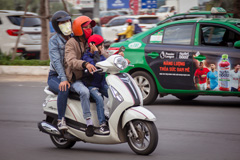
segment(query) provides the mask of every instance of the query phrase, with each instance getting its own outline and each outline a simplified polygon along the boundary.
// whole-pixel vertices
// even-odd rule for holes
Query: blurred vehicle
[[[109,22],[109,21],[115,17],[120,16],[120,14],[118,12],[114,11],[100,11],[100,22],[101,24],[105,24]]]
[[[17,50],[17,54],[22,56],[28,59],[39,59],[40,57],[41,41],[41,21],[39,18],[27,17],[26,16],[22,29],[22,31],[20,39]],[[0,42],[0,47],[1,51],[7,55],[11,54],[14,50],[19,31],[20,31],[21,20],[24,13],[23,11],[22,11],[0,10]],[[37,14],[30,12],[26,12],[27,16],[37,16]]]
[[[231,18],[231,13],[227,13],[222,7],[221,10],[222,8],[222,12],[216,12],[214,8],[215,8],[217,7],[213,7],[211,11],[200,11],[190,12],[178,14],[176,14],[167,18],[164,20],[159,22],[157,25],[159,25],[169,22],[185,19],[203,18]]]
[[[131,15],[133,13],[131,11],[127,10],[114,10],[119,13],[119,15],[123,16],[126,15]]]
[[[156,13],[157,9],[153,8],[151,9],[140,9],[139,11],[139,15],[156,15]]]
[[[167,5],[162,6],[161,5],[156,13],[156,15],[158,15],[160,19],[160,20],[164,20],[164,19],[177,13],[184,13],[188,11],[195,6],[198,6],[198,0],[166,0],[165,3]]]
[[[132,19],[132,20],[136,19],[139,20],[139,25],[142,29],[142,31],[145,31],[156,26],[156,25],[159,21],[158,17],[154,15],[131,15],[127,16],[121,16],[113,18],[111,21],[104,26],[102,28],[102,34],[104,39],[108,41],[114,41],[115,38],[117,38],[117,34],[122,32],[126,30],[128,23],[126,23],[127,18],[128,19]]]
[[[158,19],[163,20],[168,17],[174,15],[174,12],[170,12],[170,10],[174,8],[174,6],[169,6],[165,5],[160,7],[159,8],[156,12],[156,15],[160,18]]]
[[[150,104],[154,102],[159,94],[162,97],[171,94],[182,100],[191,100],[200,95],[231,96],[240,96],[240,23],[240,19],[232,18],[200,18],[198,19],[191,19],[175,21],[163,24],[144,32],[137,34],[125,41],[111,44],[107,51],[110,55],[118,53],[120,48],[124,48],[124,57],[130,60],[133,67],[128,67],[122,71],[129,73],[137,83],[142,92],[144,104]]]

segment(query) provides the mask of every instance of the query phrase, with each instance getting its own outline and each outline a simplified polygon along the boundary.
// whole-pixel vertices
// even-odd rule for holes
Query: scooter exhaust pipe
[[[62,135],[58,129],[50,124],[44,121],[40,122],[39,121],[38,126],[39,130],[45,133],[50,134],[56,136],[62,136]]]

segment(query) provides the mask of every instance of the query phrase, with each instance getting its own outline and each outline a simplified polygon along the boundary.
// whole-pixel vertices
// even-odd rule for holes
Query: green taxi
[[[118,52],[121,47],[125,49],[124,53],[126,58],[130,60],[134,67],[129,66],[122,72],[128,72],[134,78],[142,92],[144,99],[144,104],[150,104],[154,102],[158,95],[163,96],[170,94],[174,95],[182,100],[191,100],[200,95],[240,96],[240,19],[226,18],[201,18],[199,19],[194,19],[182,20],[166,23],[149,30],[136,35],[126,41],[112,44],[108,50],[108,54],[114,54]]]

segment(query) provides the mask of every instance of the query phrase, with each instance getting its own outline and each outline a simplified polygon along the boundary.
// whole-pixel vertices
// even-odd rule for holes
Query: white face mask
[[[70,35],[72,32],[71,22],[65,22],[67,23],[60,24],[58,25],[60,30],[61,30],[62,33],[66,36]]]

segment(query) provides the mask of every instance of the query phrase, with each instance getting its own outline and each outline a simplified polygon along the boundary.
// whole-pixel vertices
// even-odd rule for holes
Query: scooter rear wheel
[[[152,153],[156,148],[158,143],[158,134],[157,129],[154,123],[149,121],[137,120],[136,120],[132,122],[135,129],[137,133],[138,137],[135,137],[131,128],[129,124],[127,131],[128,143],[130,147],[136,154],[143,155],[148,155]]]
[[[51,135],[50,136],[50,137],[53,143],[57,148],[64,149],[68,149],[74,146],[76,142],[77,141],[71,141],[62,137],[58,137]],[[51,123],[56,126],[57,124],[57,120],[55,120]]]

